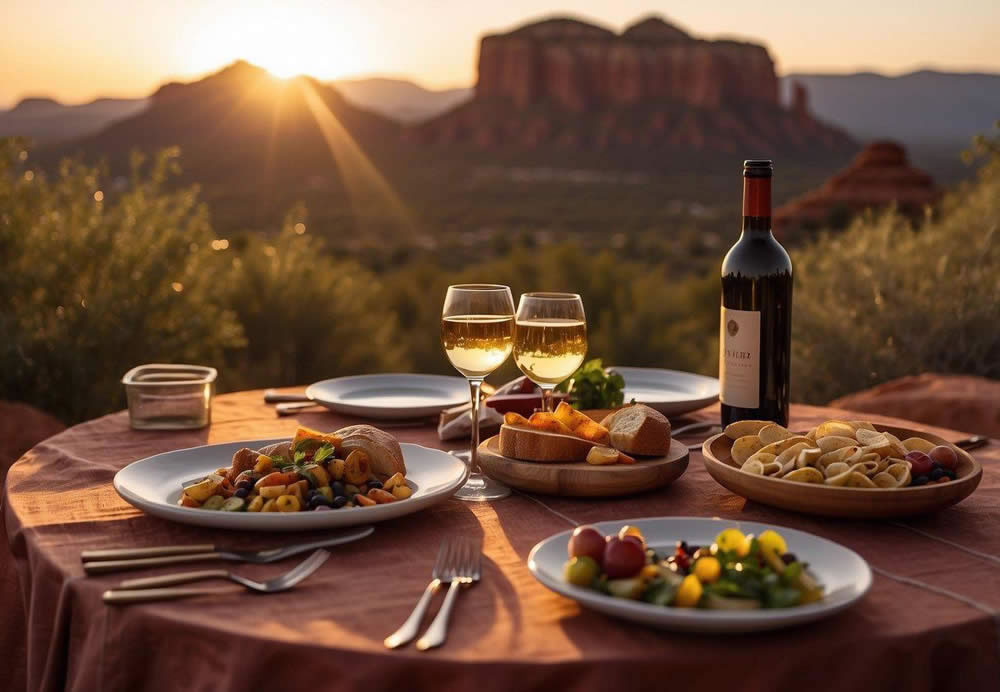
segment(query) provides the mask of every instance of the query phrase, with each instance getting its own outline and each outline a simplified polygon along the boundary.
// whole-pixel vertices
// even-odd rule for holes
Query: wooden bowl
[[[479,462],[487,475],[520,490],[545,494],[582,497],[611,497],[643,492],[668,485],[682,475],[687,468],[689,457],[688,447],[673,439],[667,456],[652,458],[639,458],[636,464],[620,464],[597,466],[584,462],[568,463],[543,463],[518,460],[503,456],[499,452],[499,436],[492,436],[479,446]]]
[[[894,489],[870,488],[853,488],[795,482],[748,473],[739,469],[730,454],[733,441],[722,433],[705,440],[702,450],[705,468],[716,481],[733,493],[762,504],[813,515],[862,519],[905,517],[937,511],[958,503],[972,493],[981,481],[982,466],[967,453],[935,435],[921,431],[874,423],[876,429],[889,432],[902,439],[920,437],[937,444],[953,446],[959,457],[956,480],[944,483]]]

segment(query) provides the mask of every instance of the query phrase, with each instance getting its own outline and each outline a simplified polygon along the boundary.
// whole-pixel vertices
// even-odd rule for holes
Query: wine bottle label
[[[740,408],[758,408],[760,404],[760,383],[759,379],[760,367],[760,312],[732,309],[721,307],[720,343],[720,400],[727,405]]]

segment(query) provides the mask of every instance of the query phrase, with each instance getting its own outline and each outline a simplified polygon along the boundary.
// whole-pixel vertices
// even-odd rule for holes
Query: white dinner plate
[[[163,453],[133,462],[115,475],[113,483],[115,489],[125,501],[151,515],[177,522],[207,527],[248,530],[295,531],[326,528],[337,528],[378,522],[413,513],[447,499],[465,483],[469,468],[460,460],[445,452],[413,444],[401,443],[408,482],[414,491],[410,498],[391,503],[318,512],[262,513],[216,511],[177,506],[177,502],[185,485],[203,478],[218,468],[231,465],[233,453],[242,448],[258,449],[289,438],[243,441],[189,448]]]
[[[830,616],[854,604],[866,594],[872,584],[872,574],[868,565],[858,554],[834,542],[797,530],[752,522],[686,517],[667,517],[602,522],[592,525],[604,535],[614,534],[625,524],[635,525],[641,530],[648,544],[662,554],[672,554],[677,541],[684,540],[693,545],[709,545],[724,528],[736,527],[746,533],[758,534],[771,527],[785,538],[789,551],[808,564],[810,570],[825,587],[826,596],[822,601],[792,608],[728,611],[667,607],[612,597],[593,590],[565,583],[562,575],[571,531],[562,532],[540,542],[531,550],[528,560],[529,569],[543,585],[583,606],[612,616],[662,629],[697,632],[732,633],[770,630],[812,621]]]
[[[332,410],[355,416],[381,420],[419,418],[436,416],[444,409],[470,401],[470,390],[467,381],[460,377],[418,374],[375,374],[335,378],[314,383],[307,388],[306,397]]]
[[[669,417],[697,410],[713,403],[718,399],[720,388],[719,379],[693,373],[664,369],[615,366],[610,369],[622,375],[625,381],[624,403],[628,403],[634,398],[636,402],[645,404]]]

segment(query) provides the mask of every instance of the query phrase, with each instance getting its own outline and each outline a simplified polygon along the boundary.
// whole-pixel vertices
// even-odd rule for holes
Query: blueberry
[[[319,494],[316,490],[312,489],[307,492],[306,497],[306,502],[310,501]]]
[[[950,480],[954,480],[958,477],[955,471],[950,469],[945,469],[944,471],[944,475],[946,475]]]
[[[332,504],[333,509],[338,509],[343,507],[347,504],[348,500],[346,496],[342,495],[339,495],[334,497]]]
[[[249,494],[250,490],[249,487],[242,486],[235,489],[234,496],[236,497],[245,499]]]
[[[346,492],[345,487],[343,483],[339,481],[334,481],[331,485],[331,489],[334,496],[346,496]]]
[[[926,475],[920,475],[912,479],[911,485],[916,486],[921,486],[927,484],[929,481],[929,477]]]
[[[368,489],[383,489],[383,482],[376,480],[371,480],[367,482]]]
[[[940,466],[936,466],[938,467],[933,468],[929,475],[929,481],[936,481],[945,475],[944,470]]]

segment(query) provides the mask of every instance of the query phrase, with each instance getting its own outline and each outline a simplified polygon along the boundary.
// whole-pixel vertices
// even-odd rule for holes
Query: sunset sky
[[[894,74],[928,66],[953,70],[1000,71],[1000,4],[994,0],[890,0],[848,0],[820,5],[797,0],[652,2],[648,0],[579,0],[570,6],[549,0],[505,0],[501,3],[458,0],[290,0],[268,3],[251,0],[177,0],[157,2],[138,0],[35,0],[31,3],[5,0],[0,25],[0,107],[8,107],[25,95],[48,95],[73,104],[101,96],[143,96],[168,79],[195,77],[243,57],[282,76],[305,72],[321,78],[379,74],[408,77],[428,87],[464,86],[474,82],[478,37],[484,33],[507,30],[528,20],[554,14],[570,14],[618,30],[640,16],[656,12],[698,35],[743,37],[767,43],[780,72],[875,70]]]

